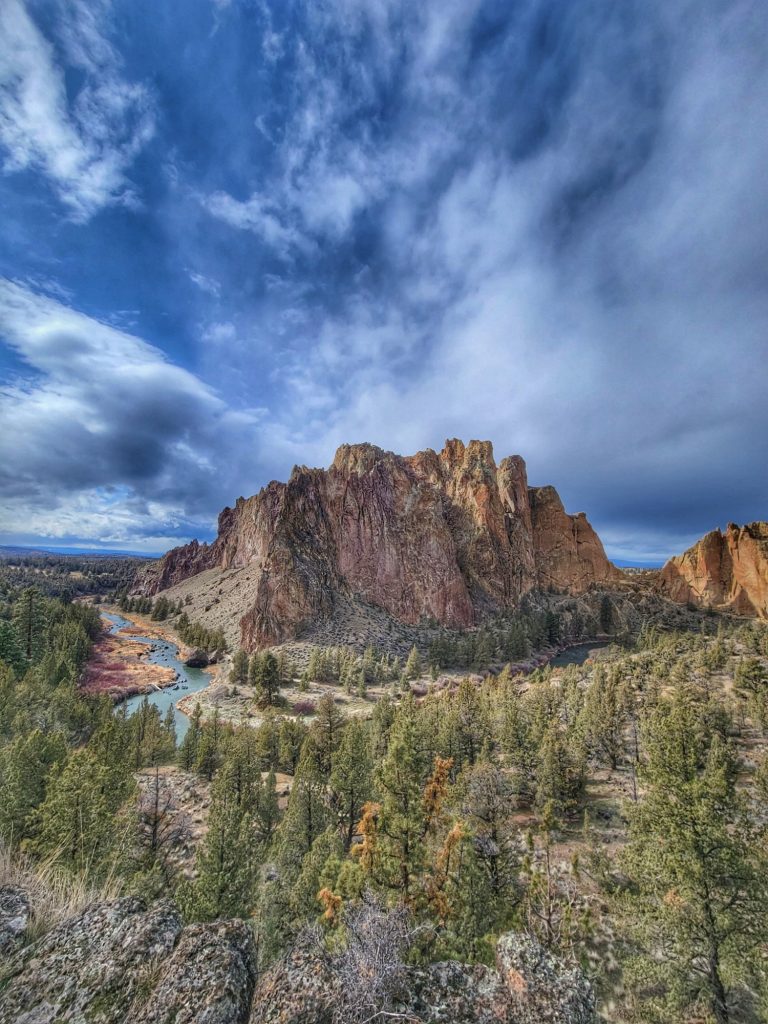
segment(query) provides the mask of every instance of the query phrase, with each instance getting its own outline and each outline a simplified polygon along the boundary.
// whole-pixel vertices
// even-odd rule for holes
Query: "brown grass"
[[[88,874],[76,875],[67,872],[57,865],[55,855],[36,863],[29,855],[0,844],[0,885],[19,887],[28,895],[31,908],[30,922],[25,936],[28,943],[35,941],[63,922],[78,915],[95,903],[115,899],[122,894],[122,884],[113,874],[98,882]]]

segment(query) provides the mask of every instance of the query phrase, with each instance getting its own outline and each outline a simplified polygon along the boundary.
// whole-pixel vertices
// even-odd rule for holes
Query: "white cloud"
[[[276,368],[283,431],[305,445],[303,461],[327,462],[340,442],[366,439],[403,452],[441,443],[445,435],[490,436],[500,455],[518,451],[528,459],[534,483],[555,482],[572,508],[585,509],[610,538],[617,556],[656,555],[688,544],[692,528],[708,529],[730,518],[765,518],[768,421],[763,373],[768,315],[765,285],[768,136],[759,127],[768,120],[768,76],[764,59],[766,36],[757,3],[743,2],[726,14],[714,3],[678,12],[653,4],[652,28],[636,26],[631,66],[617,64],[621,16],[604,26],[592,6],[577,20],[583,50],[550,126],[522,157],[512,157],[503,145],[508,126],[475,131],[494,101],[492,77],[467,80],[455,73],[466,61],[468,5],[425,6],[404,31],[388,7],[341,0],[317,10],[317,19],[331,18],[342,72],[357,76],[346,94],[325,64],[304,53],[300,67],[301,104],[286,130],[282,151],[284,172],[269,194],[269,209],[283,227],[339,239],[352,232],[357,212],[380,203],[387,266],[379,252],[375,289],[365,275],[347,281],[332,314],[295,322],[294,357],[281,350]],[[399,74],[404,84],[397,132],[375,138],[351,116],[368,100],[372,75]],[[380,34],[368,65],[360,68],[350,42],[364,20]],[[525,97],[506,96],[509,119],[526,116]],[[391,34],[408,46],[405,63]]]
[[[97,17],[104,5],[71,3],[63,20],[62,41],[69,63],[85,73],[84,83],[72,100],[67,94],[64,65],[58,59],[52,44],[43,34],[21,0],[5,0],[0,6],[0,142],[6,153],[4,168],[8,174],[31,166],[43,171],[75,220],[86,221],[103,206],[117,202],[132,204],[138,200],[126,172],[155,129],[150,97],[145,86],[122,79],[117,57],[98,30]]]
[[[179,523],[208,527],[219,508],[220,497],[213,489],[224,481],[231,492],[253,472],[250,463],[258,449],[254,435],[260,416],[251,410],[234,410],[196,376],[168,361],[160,351],[148,343],[8,281],[0,280],[0,332],[29,370],[18,379],[0,390],[0,486],[5,499],[0,506],[0,530],[25,529],[60,537],[75,532],[110,541],[148,530],[176,528]]]
[[[221,284],[216,280],[194,271],[188,269],[187,272],[191,281],[202,291],[216,299],[220,298],[221,290]]]
[[[217,192],[202,199],[203,205],[211,215],[238,229],[251,231],[267,244],[287,256],[295,249],[306,250],[312,246],[300,230],[286,223],[281,215],[267,200],[255,193],[247,201],[241,201],[224,192]]]

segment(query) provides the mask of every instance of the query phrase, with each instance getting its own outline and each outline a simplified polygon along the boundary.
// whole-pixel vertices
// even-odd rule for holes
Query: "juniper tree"
[[[411,649],[405,665],[404,672],[405,679],[409,681],[415,680],[421,676],[423,671],[421,657],[415,644]]]
[[[43,802],[49,776],[55,765],[64,766],[68,755],[66,740],[60,731],[47,734],[37,729],[28,734],[20,734],[0,752],[0,789],[2,796],[0,803],[0,833],[7,843],[17,844],[34,835],[33,811]]]
[[[231,670],[229,676],[230,681],[235,684],[244,685],[248,683],[249,658],[248,653],[241,648],[236,651],[233,657]]]
[[[187,731],[178,748],[177,761],[181,768],[190,771],[195,767],[198,757],[201,731],[202,710],[200,704],[196,703],[193,713],[190,717]]]
[[[115,792],[113,776],[107,768],[98,762],[90,750],[83,748],[73,752],[65,766],[49,781],[45,801],[37,808],[35,848],[44,855],[52,856],[63,866],[73,871],[106,874],[125,851],[126,825],[117,815],[123,793]]]

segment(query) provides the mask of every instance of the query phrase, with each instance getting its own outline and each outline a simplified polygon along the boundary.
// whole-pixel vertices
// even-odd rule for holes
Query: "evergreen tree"
[[[226,760],[212,786],[208,828],[197,854],[197,876],[194,881],[181,889],[180,899],[187,917],[194,920],[211,920],[221,917],[248,917],[252,910],[255,896],[254,886],[258,864],[253,812],[243,802],[237,771],[232,762]]]
[[[33,812],[43,801],[49,774],[55,765],[65,765],[68,754],[65,738],[59,731],[47,734],[38,728],[28,734],[22,733],[0,752],[0,789],[2,796],[0,803],[0,833],[7,843],[20,843],[34,834]]]
[[[316,839],[327,827],[330,819],[324,771],[321,764],[321,756],[312,733],[303,745],[285,815],[279,827],[277,839],[279,862],[289,878],[294,879],[299,873],[304,856],[308,853]]]
[[[20,638],[12,623],[0,619],[0,661],[10,667],[18,677],[23,673],[26,663],[25,655]]]
[[[330,774],[333,756],[341,741],[344,718],[343,714],[336,704],[333,693],[327,692],[318,701],[314,720],[311,729],[311,734],[320,769],[325,778]]]
[[[63,769],[52,777],[47,789],[46,798],[36,812],[36,848],[43,854],[55,857],[58,863],[74,871],[101,874],[107,873],[124,851],[126,838],[125,824],[115,817],[122,794],[113,791],[113,777],[108,769],[97,761],[93,753],[85,748],[74,751]]]
[[[717,735],[703,738],[695,706],[679,696],[660,705],[648,725],[646,741],[648,760],[641,777],[648,789],[642,801],[633,807],[625,864],[634,884],[624,901],[638,945],[636,957],[628,964],[629,979],[643,977],[653,1012],[690,1011],[702,996],[717,1024],[728,1024],[732,1019],[730,993],[739,982],[747,979],[753,957],[767,937],[766,925],[768,864],[757,826],[749,816],[744,794],[736,789],[736,764],[730,747]]]
[[[190,717],[187,731],[178,749],[177,759],[179,766],[188,771],[193,770],[198,761],[200,738],[202,730],[201,724],[202,716],[202,710],[200,704],[196,703],[193,713]]]
[[[372,785],[372,768],[369,744],[366,727],[358,718],[353,718],[345,725],[340,746],[333,757],[333,766],[330,779],[330,787],[337,808],[345,851],[349,850],[352,844],[356,824],[360,817],[363,803],[370,798]]]
[[[231,682],[238,685],[245,685],[248,681],[249,659],[247,652],[239,648],[233,657],[232,665],[229,677]]]
[[[407,904],[413,897],[415,884],[424,864],[425,852],[423,841],[424,820],[421,788],[422,760],[417,749],[416,708],[412,698],[408,698],[398,710],[390,735],[388,749],[377,775],[378,788],[382,796],[377,824],[379,859],[371,862],[370,870],[380,872],[380,881],[387,887],[395,891]]]
[[[412,681],[421,677],[423,671],[421,657],[415,644],[411,649],[404,670],[404,676],[407,681]]]
[[[19,638],[24,656],[28,662],[39,661],[45,649],[45,634],[47,626],[47,618],[44,597],[36,587],[29,587],[24,590],[13,608],[13,624],[16,634]]]

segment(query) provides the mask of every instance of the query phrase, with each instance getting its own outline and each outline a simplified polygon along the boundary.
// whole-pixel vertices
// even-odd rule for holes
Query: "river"
[[[147,660],[152,663],[169,667],[177,673],[178,685],[171,686],[142,695],[137,695],[128,699],[125,703],[129,714],[136,710],[146,696],[151,703],[157,706],[164,715],[170,707],[174,707],[177,738],[180,743],[188,729],[188,718],[181,712],[176,710],[176,702],[182,697],[194,692],[201,690],[210,683],[210,675],[201,669],[188,667],[178,658],[178,647],[171,642],[151,637],[131,634],[131,639],[149,645],[152,649]],[[102,617],[113,623],[108,631],[114,635],[127,627],[137,625],[119,614],[102,612]]]
[[[566,666],[572,664],[578,665],[582,664],[596,652],[609,646],[609,643],[605,641],[592,641],[574,645],[565,649],[549,661],[549,665],[554,668]]]

